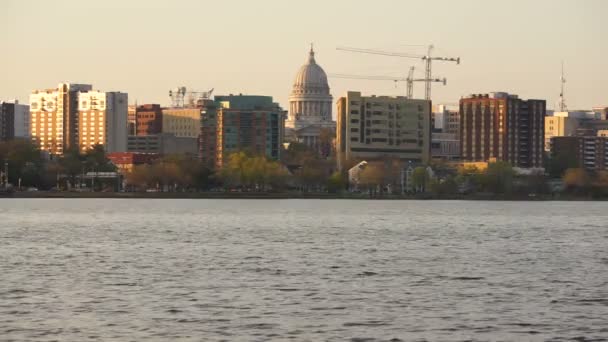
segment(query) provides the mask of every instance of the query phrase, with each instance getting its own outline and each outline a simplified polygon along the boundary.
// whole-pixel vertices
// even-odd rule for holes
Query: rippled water
[[[607,203],[566,202],[371,201],[308,200],[0,200],[0,341],[257,341],[278,340],[315,341],[488,341],[581,341],[608,339],[608,210]]]

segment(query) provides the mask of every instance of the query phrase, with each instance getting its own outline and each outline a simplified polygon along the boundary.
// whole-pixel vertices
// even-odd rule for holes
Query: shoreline
[[[464,200],[487,201],[605,201],[607,198],[594,198],[590,196],[553,195],[538,195],[534,196],[518,195],[474,194],[464,195],[437,195],[429,194],[407,195],[378,195],[371,197],[367,194],[335,193],[312,193],[282,192],[278,193],[256,192],[155,192],[151,193],[143,192],[59,192],[37,191],[31,192],[0,193],[0,199],[26,199],[31,198],[66,199],[320,199],[381,200]]]

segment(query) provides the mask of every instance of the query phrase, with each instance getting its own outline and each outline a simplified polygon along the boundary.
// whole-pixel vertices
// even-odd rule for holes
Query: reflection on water
[[[608,239],[606,206],[602,203],[562,202],[373,201],[304,200],[15,200],[0,200],[0,340],[14,341],[214,341],[320,340],[339,341],[445,341],[478,340],[545,341],[606,339],[608,335]]]

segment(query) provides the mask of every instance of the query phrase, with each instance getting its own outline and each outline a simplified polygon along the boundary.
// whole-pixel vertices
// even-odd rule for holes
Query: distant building
[[[452,110],[446,105],[434,105],[433,108],[432,118],[433,124],[433,132],[453,134],[459,139],[460,129],[460,116],[458,110]]]
[[[551,145],[551,139],[554,137],[566,136],[570,136],[575,135],[576,131],[581,123],[579,118],[564,116],[546,116],[545,119],[544,137],[545,141],[545,151],[550,151]]]
[[[127,152],[127,135],[128,131],[127,127],[128,97],[127,93],[114,92],[86,91],[78,93],[78,145],[81,151],[85,151],[95,145],[103,145],[106,152]]]
[[[172,134],[178,137],[197,138],[200,132],[201,117],[202,111],[202,107],[198,106],[188,107],[166,108],[162,109],[162,133]]]
[[[183,154],[197,155],[198,149],[198,138],[182,137],[177,137],[172,134],[163,133],[163,134],[128,136],[127,145],[127,152],[150,153],[162,155]]]
[[[600,106],[596,107],[593,107],[593,111],[596,115],[596,119],[603,120],[608,120],[608,106]]]
[[[430,122],[431,114],[431,102],[426,100],[410,99],[405,97],[369,96],[362,96],[360,92],[349,92],[345,97],[341,97],[337,102],[337,112],[336,148],[338,155],[338,160],[370,160],[386,158],[394,158],[404,161],[411,161],[415,163],[426,163],[430,160],[431,132]]]
[[[159,155],[154,153],[145,153],[123,152],[115,152],[113,153],[108,153],[107,157],[118,169],[122,173],[127,173],[132,171],[134,166],[146,164],[150,164],[159,158]]]
[[[19,104],[17,100],[12,101],[14,102],[0,102],[0,141],[5,141],[17,138],[25,138],[29,137],[29,127],[30,123],[29,106],[27,105]]]
[[[128,135],[135,135],[137,134],[136,117],[137,109],[137,105],[128,105],[128,118],[127,122],[128,131]]]
[[[54,154],[62,154],[66,150],[73,147],[77,147],[78,143],[78,98],[79,92],[84,92],[92,90],[92,85],[81,84],[61,83],[55,89],[37,90],[33,91],[30,97],[30,134],[41,150]]]
[[[335,132],[336,124],[332,119],[332,98],[326,74],[322,68],[316,62],[315,57],[315,53],[311,47],[308,58],[307,63],[301,67],[296,76],[289,99],[289,113],[288,118],[285,124],[286,128],[286,137],[288,141],[295,141],[306,144],[313,149],[318,151],[322,148],[321,143],[322,130],[326,130],[332,134]]]
[[[136,117],[136,133],[133,135],[152,135],[159,134],[163,133],[163,112],[161,106],[158,104],[145,104],[143,105],[138,105],[136,108],[135,119]]]
[[[590,171],[608,170],[608,138],[595,136],[571,136],[569,137],[553,137],[551,140],[551,157],[554,158],[561,156],[572,158],[578,162],[578,166]]]
[[[450,133],[432,133],[431,144],[431,155],[433,159],[448,160],[455,160],[460,159],[460,141],[456,134]]]
[[[499,92],[489,94],[473,95],[460,99],[461,143],[461,156],[463,161],[482,162],[494,158],[499,161],[509,162],[512,166],[522,168],[539,168],[543,166],[544,141],[544,119],[546,111],[546,100],[522,100],[515,95]]]
[[[211,167],[221,168],[230,153],[241,151],[248,151],[254,154],[263,155],[271,159],[279,160],[284,135],[285,111],[269,96],[227,95],[229,96],[215,96],[214,102],[208,103],[202,111],[199,145],[199,156],[202,161]]]

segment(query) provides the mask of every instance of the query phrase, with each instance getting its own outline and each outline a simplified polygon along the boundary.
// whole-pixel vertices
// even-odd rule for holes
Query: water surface
[[[4,199],[0,201],[0,341],[345,341],[587,341],[608,339],[608,205],[600,202],[370,201],[358,200],[288,200]]]

